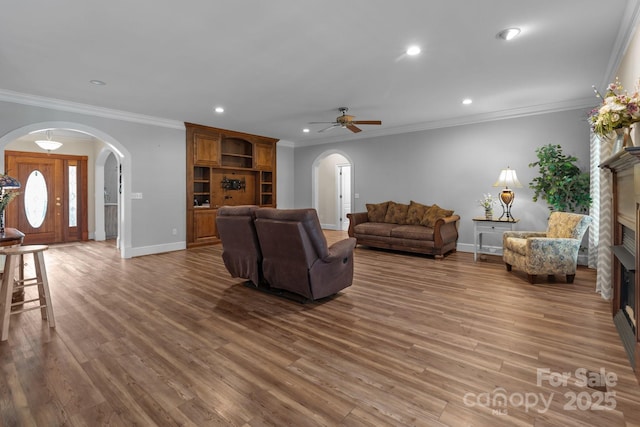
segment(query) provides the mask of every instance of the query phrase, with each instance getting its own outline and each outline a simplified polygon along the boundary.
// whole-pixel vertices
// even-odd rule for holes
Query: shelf
[[[232,157],[245,158],[252,159],[253,156],[249,155],[238,154],[232,153],[222,153],[222,156]]]
[[[635,271],[635,259],[634,255],[627,250],[624,246],[620,245],[621,246],[613,246],[612,248],[613,252],[616,257],[624,267],[627,271]]]

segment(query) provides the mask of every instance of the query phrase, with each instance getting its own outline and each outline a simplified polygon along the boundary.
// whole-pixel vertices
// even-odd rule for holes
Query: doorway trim
[[[46,121],[26,125],[10,132],[0,137],[0,149],[3,154],[7,144],[29,133],[49,128],[70,130],[87,134],[100,140],[107,145],[114,154],[122,168],[122,192],[120,196],[119,211],[119,238],[121,258],[132,258],[131,244],[132,240],[131,231],[131,203],[129,203],[131,191],[131,156],[127,149],[118,141],[110,135],[96,128],[79,123],[62,121]],[[97,228],[98,216],[99,212],[104,212],[104,199],[98,196],[98,192],[94,201],[97,223],[93,225]],[[4,171],[4,154],[0,158],[1,171]],[[97,156],[94,174],[98,168],[98,158],[101,158],[102,152]],[[106,154],[102,160],[102,171],[106,160]],[[104,217],[102,217],[102,226],[104,229]]]
[[[350,166],[351,174],[349,178],[351,187],[351,206],[354,207],[355,183],[355,168],[354,163],[350,156],[341,150],[335,149],[330,149],[319,154],[314,160],[312,164],[312,207],[317,210],[319,206],[319,188],[318,188],[320,179],[319,174],[319,167],[321,162],[330,155],[338,154],[345,158],[347,162],[341,162],[342,165],[349,164]]]

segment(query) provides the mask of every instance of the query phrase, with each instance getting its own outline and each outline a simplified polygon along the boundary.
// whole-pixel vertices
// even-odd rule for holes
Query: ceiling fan
[[[361,120],[357,121],[353,120],[356,116],[347,115],[348,107],[340,107],[339,110],[342,114],[341,116],[337,117],[335,122],[310,122],[310,124],[331,124],[331,126],[322,129],[317,132],[323,132],[331,130],[338,127],[346,128],[355,133],[363,131],[355,125],[380,125],[383,123],[379,120]]]

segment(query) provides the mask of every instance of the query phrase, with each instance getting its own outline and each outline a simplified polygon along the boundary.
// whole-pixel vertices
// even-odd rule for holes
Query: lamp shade
[[[1,174],[0,175],[0,188],[10,189],[14,189],[22,187],[21,186],[20,182],[16,179],[7,175]]]
[[[35,143],[41,148],[48,151],[52,151],[57,149],[61,147],[62,145],[63,144],[57,141],[47,140],[36,140]]]
[[[507,169],[503,169],[500,173],[498,180],[493,184],[493,187],[503,187],[508,188],[510,187],[521,188],[522,186],[517,177],[516,171],[507,167]]]

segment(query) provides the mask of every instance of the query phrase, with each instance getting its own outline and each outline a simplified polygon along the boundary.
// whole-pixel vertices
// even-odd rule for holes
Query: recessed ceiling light
[[[420,47],[418,46],[411,46],[406,50],[406,54],[410,56],[414,56],[419,54],[421,51]]]
[[[305,133],[309,133],[310,131],[310,129],[306,128],[305,127],[302,131]]]
[[[224,112],[224,108],[222,107],[215,107],[214,111],[217,113],[222,113]]]
[[[507,41],[509,41],[513,39],[518,35],[520,34],[521,30],[518,28],[508,28],[499,32],[496,36],[498,38]]]
[[[90,80],[89,82],[94,85],[101,86],[102,86],[106,85],[105,81],[97,80],[93,79],[95,80]]]
[[[463,98],[462,104],[467,105],[468,105],[472,104],[473,100],[469,98],[465,98],[464,100]]]

